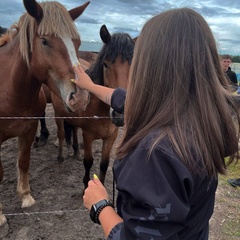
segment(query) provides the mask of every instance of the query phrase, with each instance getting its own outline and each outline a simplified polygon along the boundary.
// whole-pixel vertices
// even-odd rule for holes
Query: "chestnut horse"
[[[85,110],[77,114],[75,113],[67,113],[64,108],[62,102],[52,93],[52,101],[55,112],[56,121],[58,128],[59,149],[58,160],[63,161],[64,122],[64,121],[58,117],[81,117],[79,118],[65,119],[65,122],[73,127],[73,142],[74,156],[79,158],[79,150],[77,132],[78,127],[82,129],[84,152],[84,160],[85,173],[83,181],[85,189],[90,178],[90,172],[93,162],[92,145],[94,140],[98,139],[102,139],[103,143],[102,148],[102,155],[101,157],[99,178],[103,184],[109,163],[110,153],[118,133],[118,129],[112,122],[109,116],[110,107],[95,96],[90,94],[90,102]],[[133,39],[127,33],[116,33],[111,36],[105,25],[103,25],[100,30],[100,35],[104,44],[95,61],[87,71],[92,80],[97,84],[104,85],[111,88],[121,87],[127,89],[129,70],[133,55],[134,43]],[[99,119],[93,118],[95,116],[99,116]]]
[[[34,141],[33,146],[36,148],[40,146],[42,146],[46,144],[49,136],[49,131],[46,124],[45,115],[46,115],[44,110],[44,114],[41,116],[40,121],[40,126],[39,131],[40,129],[40,134],[36,136]],[[79,61],[84,70],[88,69],[92,63],[96,60],[97,56],[97,54],[93,52],[81,51],[79,51]],[[48,85],[43,84],[42,87],[42,89],[45,95],[47,104],[48,103],[52,103],[51,96],[51,92],[47,86]]]
[[[89,2],[82,5],[69,11],[62,5],[57,2],[47,2],[39,3],[34,0],[23,0],[25,8],[27,12],[21,16],[18,22],[11,27],[7,34],[0,38],[1,47],[0,48],[0,82],[1,86],[0,91],[0,145],[9,138],[18,137],[18,175],[17,190],[22,202],[22,208],[32,206],[35,202],[30,193],[29,176],[30,156],[31,146],[35,136],[38,122],[37,118],[43,115],[46,104],[46,100],[41,89],[42,83],[45,83],[64,103],[66,111],[74,112],[80,109],[84,110],[89,101],[89,96],[88,92],[77,89],[75,84],[71,83],[70,79],[75,76],[71,65],[78,63],[77,52],[80,45],[80,37],[73,21],[83,13]],[[0,226],[7,222],[6,218],[2,212],[2,205],[0,202]],[[0,182],[3,178],[3,168],[0,160]]]

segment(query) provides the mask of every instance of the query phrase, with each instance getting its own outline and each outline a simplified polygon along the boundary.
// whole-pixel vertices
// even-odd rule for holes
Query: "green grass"
[[[239,162],[235,164],[236,163],[233,163],[227,167],[227,178],[240,178],[240,159]],[[227,158],[226,161],[227,163]]]
[[[235,240],[240,239],[240,187],[235,187],[237,188],[232,187],[227,181],[227,179],[232,178],[240,178],[240,161],[236,164],[232,164],[228,166],[226,175],[219,175],[219,185],[218,189],[219,193],[217,199],[217,201],[221,204],[223,209],[221,210],[222,216],[224,220],[221,227],[221,232],[226,236],[221,239],[231,240]]]

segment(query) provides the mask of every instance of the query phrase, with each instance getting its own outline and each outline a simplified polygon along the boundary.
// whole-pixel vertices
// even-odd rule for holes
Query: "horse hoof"
[[[0,226],[2,226],[7,223],[7,220],[5,216],[1,213],[0,216]]]
[[[30,194],[26,194],[28,195],[24,195],[22,199],[22,206],[20,207],[25,208],[30,207],[34,205],[35,203],[35,201]]]
[[[46,135],[46,137],[42,135],[40,135],[40,137],[38,141],[38,146],[42,146],[46,144],[47,142],[48,137]]]
[[[59,155],[57,159],[59,163],[60,163],[64,162],[64,158],[63,157],[59,157]]]
[[[33,148],[38,148],[38,142],[34,142],[33,144]]]
[[[69,156],[77,160],[78,161],[82,161],[82,159],[80,155],[80,153],[69,153]]]
[[[39,139],[38,144],[38,146],[43,146],[47,143],[47,139]]]

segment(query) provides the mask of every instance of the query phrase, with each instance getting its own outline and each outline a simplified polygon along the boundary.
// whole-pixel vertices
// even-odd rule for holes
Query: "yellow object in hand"
[[[95,179],[99,179],[97,175],[95,174],[93,174],[93,178]]]

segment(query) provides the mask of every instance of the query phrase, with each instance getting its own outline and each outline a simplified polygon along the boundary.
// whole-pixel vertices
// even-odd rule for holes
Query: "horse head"
[[[81,42],[80,37],[74,24],[74,20],[81,15],[90,2],[87,2],[81,6],[68,11],[64,6],[57,2],[45,2],[39,3],[34,0],[23,0],[27,13],[20,18],[20,24],[25,27],[29,31],[20,31],[20,40],[25,43],[20,43],[20,50],[23,57],[26,61],[29,68],[34,76],[39,82],[44,83],[58,96],[62,98],[68,111],[72,111],[73,112],[85,109],[89,101],[89,96],[87,91],[79,89],[70,80],[75,77],[72,66],[78,64],[78,52]],[[28,38],[28,43],[25,42]]]
[[[103,73],[104,85],[113,88],[121,87],[127,89],[129,71],[133,55],[134,43],[133,39],[131,38],[129,34],[125,33],[116,33],[111,35],[104,24],[100,29],[100,36],[104,44],[101,52],[105,54],[99,57],[101,58],[103,69]]]
[[[104,44],[94,64],[87,71],[89,75],[93,80],[97,84],[106,86],[112,88],[116,88],[120,87],[126,89],[128,84],[128,80],[130,67],[132,60],[135,41],[131,38],[129,34],[125,33],[116,33],[111,35],[104,24],[100,29],[100,36]],[[112,112],[110,109],[110,115],[112,118]],[[119,126],[121,124],[115,124]]]

